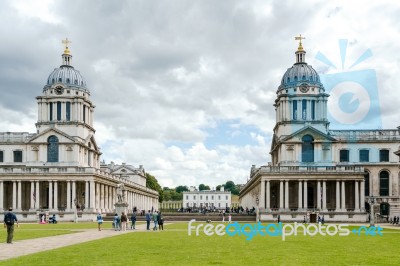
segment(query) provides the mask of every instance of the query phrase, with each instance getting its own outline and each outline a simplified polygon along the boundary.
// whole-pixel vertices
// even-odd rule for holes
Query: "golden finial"
[[[70,43],[72,42],[67,39],[69,38],[64,39],[66,40],[62,40],[62,42],[65,46],[64,54],[70,54],[69,47],[68,48],[69,44]]]
[[[302,46],[302,39],[305,39],[305,37],[302,37],[301,34],[299,36],[295,36],[295,40],[299,40],[299,44],[297,52],[298,51],[302,51],[304,50]]]

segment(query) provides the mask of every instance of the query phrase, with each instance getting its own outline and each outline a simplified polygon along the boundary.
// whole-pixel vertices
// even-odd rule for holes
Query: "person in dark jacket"
[[[158,220],[159,230],[163,230],[163,227],[164,219],[162,214],[161,211],[158,213]]]
[[[135,230],[136,216],[137,215],[135,210],[132,214],[131,219],[131,229],[134,230]]]
[[[150,230],[150,226],[151,216],[150,211],[149,209],[147,214],[146,212],[146,218],[145,216],[147,226],[147,230]]]
[[[17,223],[17,227],[19,227],[18,222],[16,215],[12,212],[12,208],[10,207],[8,212],[4,215],[4,228],[7,228],[7,242],[8,244],[12,244],[14,229],[14,225],[15,221]]]

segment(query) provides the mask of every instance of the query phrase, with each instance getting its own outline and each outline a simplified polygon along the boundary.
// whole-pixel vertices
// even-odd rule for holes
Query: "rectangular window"
[[[206,196],[206,200],[208,200],[208,196]]]
[[[214,200],[214,196],[212,196],[212,200]]]
[[[70,121],[71,106],[71,103],[70,102],[66,102],[66,121]]]
[[[221,196],[219,194],[218,199],[219,200],[221,200]]]
[[[226,200],[228,200],[228,196],[226,194]]]
[[[14,162],[22,162],[22,151],[13,151],[14,158]]]
[[[0,151],[0,162],[3,162],[4,158],[3,160],[3,151]]]
[[[200,200],[202,200],[202,196],[200,196]]]
[[[359,161],[362,162],[369,162],[369,150],[360,150],[359,153]]]
[[[49,103],[49,120],[52,121],[53,119],[53,103]]]
[[[61,121],[61,113],[62,115],[61,108],[61,103],[59,100],[57,103],[57,121]]]
[[[313,99],[311,102],[311,119],[314,120],[315,120],[315,102]]]
[[[389,162],[389,150],[380,150],[379,152],[380,162]]]
[[[292,112],[293,120],[297,120],[297,102],[295,99],[293,102],[293,107]]]
[[[193,199],[196,200],[196,196],[194,194]]]
[[[303,120],[307,120],[307,100],[302,100],[302,118]]]
[[[86,106],[83,106],[83,122],[86,122]]]
[[[349,150],[340,150],[340,162],[349,162]]]

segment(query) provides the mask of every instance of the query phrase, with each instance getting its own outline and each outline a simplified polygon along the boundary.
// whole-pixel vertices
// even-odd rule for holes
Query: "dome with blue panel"
[[[283,76],[278,91],[284,89],[291,88],[304,85],[313,86],[323,89],[323,85],[320,81],[320,78],[316,70],[310,65],[305,62],[305,55],[306,53],[302,46],[301,39],[303,39],[300,34],[300,37],[296,37],[296,40],[300,40],[298,50],[295,52],[296,56],[296,63],[292,67],[287,69],[287,70]]]
[[[86,81],[79,71],[74,68],[71,63],[72,56],[67,44],[71,42],[67,39],[62,42],[65,44],[65,49],[62,55],[62,64],[59,68],[55,68],[52,72],[48,77],[44,90],[48,89],[56,85],[60,84],[66,87],[83,91],[90,93],[86,86]]]

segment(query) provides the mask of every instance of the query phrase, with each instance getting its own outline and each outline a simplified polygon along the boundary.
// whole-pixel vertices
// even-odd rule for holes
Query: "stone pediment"
[[[129,165],[120,165],[112,169],[111,173],[114,174],[120,174],[124,175],[135,174],[140,174],[140,171],[137,169],[136,169]]]
[[[80,143],[75,138],[56,128],[49,128],[39,134],[36,135],[27,142],[32,144],[37,143],[47,143],[48,137],[52,136],[53,135],[57,136],[59,140],[59,142],[68,143]]]
[[[282,142],[301,142],[304,135],[310,135],[314,138],[314,142],[336,142],[337,140],[333,137],[310,126],[307,126],[295,132],[290,135],[286,136],[279,141]]]
[[[88,147],[90,143],[91,148],[98,152],[100,152],[100,149],[96,142],[96,141],[93,134],[91,134],[85,139],[85,143]]]

